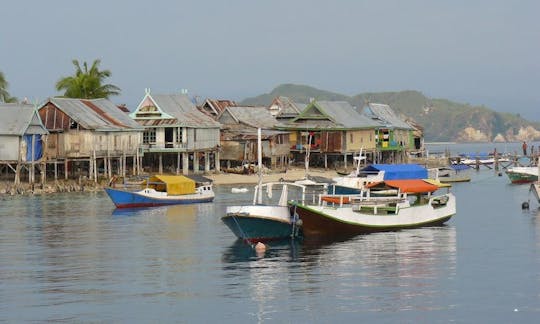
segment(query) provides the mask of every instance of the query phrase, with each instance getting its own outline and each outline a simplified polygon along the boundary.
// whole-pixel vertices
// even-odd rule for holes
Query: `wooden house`
[[[222,149],[221,160],[225,162],[229,168],[233,164],[257,161],[257,144],[258,138],[257,131],[260,127],[262,138],[262,151],[263,163],[273,168],[277,166],[282,166],[286,165],[290,150],[288,132],[275,130],[279,123],[271,114],[266,107],[232,106],[226,108],[220,115],[217,120],[222,125],[221,138],[221,145]]]
[[[64,164],[64,178],[68,179],[68,174],[81,175],[88,172],[89,177],[97,181],[99,170],[102,170],[105,175],[111,178],[114,170],[117,175],[125,176],[130,162],[133,175],[138,173],[140,165],[139,153],[138,149],[142,140],[142,127],[135,122],[122,110],[109,100],[105,99],[88,99],[50,98],[40,105],[38,112],[43,123],[49,132],[45,154],[48,163],[54,163],[55,179],[57,175],[57,164]]]
[[[188,174],[190,169],[195,173],[199,173],[200,167],[204,162],[204,171],[210,171],[212,162],[216,170],[219,170],[219,162],[220,146],[220,124],[210,117],[198,110],[186,93],[169,95],[153,94],[147,89],[144,97],[134,112],[129,116],[144,128],[142,147],[144,158],[143,162],[144,166],[150,169],[157,165],[159,173],[163,173],[164,169],[169,172],[179,173],[181,169],[183,174]]]
[[[218,119],[217,118],[225,109],[226,108],[232,106],[237,106],[236,102],[232,100],[214,99],[206,99],[203,104],[202,104],[198,106],[199,110],[206,114],[214,119]]]
[[[279,127],[279,129],[291,131],[289,140],[291,151],[295,156],[295,160],[301,159],[308,151],[313,163],[320,164],[324,163],[324,167],[327,168],[329,158],[335,162],[342,156],[344,164],[347,168],[347,161],[362,150],[373,152],[376,148],[375,129],[380,126],[379,122],[365,116],[349,103],[344,101],[312,101],[300,114],[289,122]]]
[[[45,174],[42,162],[44,137],[48,132],[42,123],[34,106],[25,104],[6,104],[2,103],[0,106],[0,113],[2,117],[0,120],[0,170],[2,175],[12,172],[15,174],[15,184],[20,184],[21,172],[23,168],[28,170],[28,179],[30,183],[34,183],[36,163],[42,175],[42,181],[43,183]]]
[[[304,110],[307,105],[302,103],[295,102],[288,97],[283,96],[275,97],[269,106],[268,109],[271,113],[278,121],[285,122],[289,121],[298,116],[300,112]]]
[[[381,125],[375,130],[376,146],[377,151],[381,153],[379,159],[385,162],[403,162],[407,151],[414,150],[418,141],[415,141],[415,129],[401,117],[397,115],[389,105],[376,103],[368,103],[363,109],[362,113],[373,120],[378,122]]]

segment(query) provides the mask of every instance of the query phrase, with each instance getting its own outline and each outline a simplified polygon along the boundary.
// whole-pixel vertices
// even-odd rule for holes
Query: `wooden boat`
[[[350,204],[333,204],[323,200],[321,195],[318,204],[310,205],[295,202],[291,203],[291,207],[301,220],[303,236],[307,239],[311,238],[332,237],[341,237],[373,232],[398,230],[408,228],[442,225],[450,219],[456,212],[456,198],[450,191],[440,194],[433,194],[442,187],[429,182],[418,179],[408,179],[406,180],[387,180],[378,183],[368,184],[366,190],[357,195],[348,195]],[[371,193],[377,190],[385,190],[390,189],[399,189],[395,196],[386,196],[374,197]]]
[[[210,181],[199,184],[194,180],[182,175],[155,175],[144,181],[142,189],[140,188],[133,190],[126,186],[119,188],[112,186],[105,188],[105,190],[117,208],[149,207],[180,204],[187,204],[207,202],[213,201],[215,195]]]
[[[437,174],[435,178],[444,183],[459,182],[467,182],[471,181],[471,169],[472,169],[469,165],[461,164],[455,164],[444,167],[437,168]]]
[[[370,183],[379,182],[385,180],[408,179],[424,179],[428,178],[428,170],[422,166],[417,164],[372,164],[361,169],[359,168],[354,172],[347,176],[333,178],[334,184],[328,189],[329,193],[346,195],[351,194],[358,194]]]
[[[239,239],[251,244],[273,240],[295,237],[299,236],[299,229],[297,225],[297,219],[292,216],[288,204],[288,186],[300,188],[301,192],[301,201],[304,201],[306,187],[302,184],[283,182],[275,182],[263,183],[261,167],[260,166],[258,172],[259,178],[258,185],[255,187],[252,205],[228,206],[224,215],[221,219]],[[281,186],[281,195],[277,204],[273,203],[263,204],[262,192],[266,190],[269,199],[272,198],[273,187]],[[262,166],[262,158],[261,129],[258,129],[258,165]]]
[[[249,205],[227,206],[225,214],[221,219],[238,238],[250,244],[255,244],[258,242],[263,242],[297,237],[301,234],[297,223],[298,219],[292,216],[288,204],[288,191],[290,187],[295,187],[299,189],[301,196],[299,201],[304,201],[305,197],[306,187],[299,184],[284,182],[269,182],[255,186],[254,192],[253,203]],[[261,194],[265,191],[271,195],[272,191],[281,187],[281,194],[278,202],[263,204]]]
[[[515,184],[530,183],[538,180],[538,167],[512,167],[506,170],[505,172],[511,182]]]

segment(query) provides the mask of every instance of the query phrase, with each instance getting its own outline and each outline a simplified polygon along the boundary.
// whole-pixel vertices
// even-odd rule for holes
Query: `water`
[[[531,201],[531,209],[523,211],[520,204],[531,197],[527,185],[511,185],[505,175],[499,176],[492,170],[484,169],[474,173],[472,182],[455,184],[453,190],[458,200],[458,213],[446,226],[358,236],[350,240],[312,244],[299,242],[274,244],[263,256],[258,256],[252,248],[238,241],[220,219],[227,205],[251,201],[251,194],[231,194],[229,186],[218,186],[215,203],[136,210],[116,210],[104,193],[75,193],[26,197],[3,197],[0,201],[0,322],[232,322],[236,323],[269,322],[288,323],[369,322],[431,323],[444,322],[472,323],[485,322],[536,322],[540,311],[540,214],[537,202]]]

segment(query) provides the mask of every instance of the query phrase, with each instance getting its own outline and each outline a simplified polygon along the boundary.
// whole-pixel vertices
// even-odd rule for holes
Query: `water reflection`
[[[452,293],[440,287],[440,281],[456,277],[456,229],[452,226],[442,226],[394,232],[377,233],[358,236],[350,240],[325,242],[305,242],[283,245],[267,252],[263,258],[257,257],[255,251],[249,246],[238,241],[226,250],[222,258],[226,278],[233,279],[230,288],[232,298],[246,291],[238,291],[239,281],[244,286],[249,283],[251,298],[256,302],[263,317],[272,313],[276,303],[268,303],[287,292],[292,295],[289,299],[296,300],[311,295],[316,296],[323,293],[327,296],[331,296],[339,311],[358,312],[359,303],[366,309],[373,311],[389,311],[435,309],[445,309],[449,306],[439,302],[433,297]],[[305,305],[308,309],[315,306]]]

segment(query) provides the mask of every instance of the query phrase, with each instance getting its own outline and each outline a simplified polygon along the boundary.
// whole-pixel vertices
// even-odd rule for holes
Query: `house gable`
[[[139,119],[174,119],[174,117],[164,112],[154,100],[150,94],[148,90],[145,96],[134,112],[130,114],[130,117],[136,120]]]

